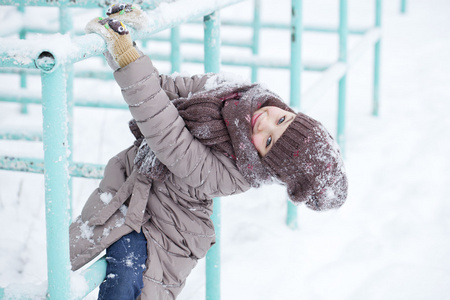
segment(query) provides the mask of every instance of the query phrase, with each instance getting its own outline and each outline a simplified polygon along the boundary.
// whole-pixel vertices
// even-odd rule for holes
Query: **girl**
[[[116,5],[108,11],[109,18],[93,20],[87,26],[87,31],[98,33],[104,38],[113,61],[119,67],[114,74],[133,117],[129,127],[136,138],[135,144],[119,153],[108,162],[103,179],[88,200],[81,214],[70,227],[72,270],[80,268],[106,249],[107,275],[100,287],[99,299],[175,299],[182,289],[191,270],[215,242],[214,227],[210,219],[213,198],[245,192],[252,187],[276,181],[286,186],[289,198],[295,203],[303,203],[315,210],[325,210],[341,206],[347,197],[347,181],[339,149],[329,134],[320,123],[301,113],[296,114],[276,95],[258,85],[241,85],[223,81],[215,74],[173,78],[158,74],[149,57],[140,54],[134,47],[124,22],[139,28],[145,26],[146,16],[138,7],[129,5]]]

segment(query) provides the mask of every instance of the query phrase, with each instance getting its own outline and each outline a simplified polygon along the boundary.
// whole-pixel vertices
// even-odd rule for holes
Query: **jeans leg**
[[[147,258],[147,242],[143,232],[139,233],[134,231],[121,238],[105,250],[107,263],[106,278],[100,286],[98,299],[105,300],[116,299],[125,300],[130,299],[134,300],[139,296],[143,287],[143,273]]]

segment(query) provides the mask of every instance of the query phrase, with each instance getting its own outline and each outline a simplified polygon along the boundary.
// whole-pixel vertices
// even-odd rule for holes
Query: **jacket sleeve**
[[[207,74],[203,74],[195,75],[190,77],[180,76],[169,76],[161,74],[160,77],[160,84],[162,88],[168,96],[170,100],[176,99],[182,97],[189,97],[190,94],[193,94],[204,89],[206,81],[214,74],[211,73]]]
[[[231,188],[223,191],[228,194],[232,191],[242,191],[248,189],[248,184],[241,174],[237,172],[232,174],[228,168],[212,153],[210,149],[194,138],[185,126],[184,120],[179,115],[178,111],[171,102],[168,96],[161,86],[161,80],[157,70],[153,65],[149,57],[143,55],[139,59],[114,73],[116,80],[121,88],[125,100],[142,133],[145,137],[149,146],[153,151],[158,159],[176,176],[182,179],[189,185],[193,187],[203,186],[206,190],[215,190],[221,179],[229,177],[228,183]],[[184,94],[190,90],[200,89],[202,85],[194,80],[187,83],[192,88],[180,89],[183,84],[178,86],[178,93]]]

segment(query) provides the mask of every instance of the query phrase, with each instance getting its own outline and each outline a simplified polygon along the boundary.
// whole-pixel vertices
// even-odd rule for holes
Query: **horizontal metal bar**
[[[106,271],[107,263],[105,257],[106,256],[103,256],[94,263],[88,268],[82,271],[81,274],[84,278],[88,286],[88,288],[84,296],[80,298],[77,299],[83,299],[92,291],[102,283],[106,276]]]
[[[302,30],[306,31],[326,33],[338,33],[338,27],[330,27],[314,25],[304,25]],[[290,30],[291,28],[291,23],[269,22],[261,22],[261,28],[266,29],[271,29]],[[246,27],[253,28],[253,21],[237,20],[222,20],[220,25],[231,26],[242,27]],[[360,28],[356,27],[354,28],[349,28],[349,34],[362,35],[366,33],[371,28]],[[200,21],[194,21],[190,23],[200,24]]]
[[[263,57],[255,56],[250,56],[232,57],[222,56],[222,65],[239,66],[267,68],[290,69],[290,60],[281,60],[268,59]],[[330,67],[330,63],[305,62],[303,65],[303,70],[308,71],[312,71],[321,72],[326,70]],[[184,62],[197,63],[204,63],[203,57],[199,56],[192,56],[182,56],[181,60]],[[170,61],[170,56],[165,54],[159,53],[151,53],[147,55],[149,55],[152,59],[157,60],[166,61]]]
[[[0,140],[15,140],[36,141],[42,141],[42,132],[24,131],[21,132],[16,130],[8,131],[4,130],[0,130]]]
[[[0,169],[4,170],[24,172],[37,173],[43,174],[45,167],[43,159],[31,158],[16,157],[10,156],[0,156]],[[99,179],[103,178],[104,169],[104,165],[98,164],[85,163],[73,162],[75,163],[70,163],[68,168],[70,176],[75,177],[90,178]]]
[[[42,102],[40,93],[33,91],[25,89],[17,90],[0,91],[0,102],[10,102],[26,104],[41,104]],[[110,98],[106,99],[100,98],[91,99],[81,98],[75,98],[74,102],[75,106],[80,107],[102,108],[123,109],[128,109],[128,107],[122,99],[116,98]]]
[[[81,8],[103,8],[107,7],[111,5],[112,1],[102,0],[95,1],[89,0],[0,0],[0,5],[21,6],[37,6],[58,7]],[[130,2],[135,2],[145,9],[152,9],[156,7],[161,1],[155,0],[145,0],[143,1],[127,1]]]
[[[105,80],[113,80],[114,76],[112,70],[108,69],[104,70],[76,70],[75,69],[74,74],[76,78],[89,78]]]
[[[76,78],[89,78],[105,80],[110,80],[114,79],[114,76],[112,70],[108,68],[104,68],[106,69],[90,70],[83,69],[81,70],[76,70],[75,69],[74,74]],[[35,69],[27,69],[7,68],[0,68],[0,74],[20,74],[25,71],[27,75],[40,75],[39,71]]]
[[[230,46],[235,47],[250,48],[253,46],[250,41],[246,40],[226,39],[222,39],[221,42],[221,46]],[[181,38],[180,41],[181,43],[196,44],[203,44],[205,41],[201,38]],[[171,41],[169,36],[153,36],[148,39],[148,40],[152,41],[163,42],[167,42]]]
[[[72,38],[67,35],[49,37],[45,36],[30,40],[22,40],[0,39],[0,67],[36,68],[40,68],[46,71],[51,71],[52,63],[56,66],[57,63],[66,64],[74,63],[103,53],[106,49],[106,45],[103,39],[98,34],[89,34]],[[143,39],[147,39],[154,34],[161,31],[201,17],[210,14],[215,11],[233,4],[245,1],[243,0],[217,0],[213,1],[205,0],[197,0],[194,6],[190,0],[178,0],[146,12],[149,22],[147,27],[138,31],[130,30],[133,38],[138,40]],[[47,52],[51,56],[47,56],[39,62],[38,57]],[[65,51],[60,47],[63,43],[66,49],[71,49],[71,51]],[[16,1],[4,1],[6,3],[16,4]],[[37,3],[44,3],[44,0],[33,0]],[[42,48],[36,46],[37,44],[42,45]],[[40,63],[46,62],[47,64],[41,65]],[[86,3],[87,0],[83,0],[82,3]],[[21,0],[18,4],[25,1]],[[62,2],[71,1],[66,0]]]

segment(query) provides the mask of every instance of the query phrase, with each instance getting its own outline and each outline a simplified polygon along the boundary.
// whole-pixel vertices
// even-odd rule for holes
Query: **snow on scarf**
[[[237,167],[252,187],[258,187],[262,184],[272,182],[272,177],[262,162],[256,149],[251,142],[251,118],[254,112],[262,106],[275,105],[290,111],[287,105],[282,102],[278,96],[257,84],[240,86],[223,85],[211,90],[201,91],[187,98],[179,98],[172,101],[174,105],[185,122],[186,126],[193,136],[205,145],[214,149],[235,160]],[[131,130],[137,139],[135,145],[139,147],[134,163],[138,168],[138,172],[153,180],[164,181],[170,173],[166,166],[161,163],[147,144],[138,127],[135,120],[131,120],[129,125]]]

